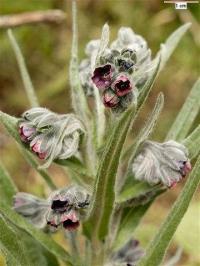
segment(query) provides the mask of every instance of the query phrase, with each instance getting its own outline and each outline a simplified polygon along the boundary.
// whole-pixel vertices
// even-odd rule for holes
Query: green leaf
[[[200,79],[198,79],[196,83],[194,85],[188,96],[179,113],[174,122],[167,135],[166,139],[169,140],[173,139],[174,140],[180,141],[184,139],[187,135],[196,117],[200,110]]]
[[[134,231],[137,227],[141,220],[152,203],[152,201],[151,201],[147,203],[146,204],[137,206],[138,207],[131,208],[127,208],[123,210],[122,218],[120,224],[117,235],[112,248],[115,251],[119,249],[125,245],[133,236]]]
[[[142,87],[141,90],[141,91],[138,98],[137,111],[138,109],[137,113],[139,112],[142,106],[143,106],[147,99],[153,85],[156,78],[158,74],[160,65],[161,59],[159,56],[156,60],[155,64],[155,68],[151,75],[144,85],[143,89]]]
[[[27,145],[25,145],[21,140],[18,131],[18,119],[0,111],[0,122],[4,125],[8,132],[16,141],[19,145],[22,152],[22,154],[27,161],[43,178],[51,189],[56,189],[56,187],[51,178],[45,170],[39,169],[39,165],[36,161],[33,156],[29,151]]]
[[[192,159],[196,157],[200,152],[200,124],[186,139],[181,142],[187,147],[187,148],[189,152],[189,158]]]
[[[13,197],[17,191],[17,189],[9,174],[6,170],[2,163],[0,161],[0,194],[1,200],[8,204],[8,205],[12,205],[13,199]]]
[[[129,155],[131,152],[131,156],[129,160],[129,168],[136,154],[138,149],[143,142],[148,139],[150,135],[155,127],[158,119],[163,108],[164,104],[164,97],[163,93],[159,93],[158,97],[157,98],[156,103],[152,112],[149,116],[148,119],[138,135],[135,139],[131,147],[128,151]]]
[[[171,210],[152,241],[147,248],[145,257],[138,263],[138,266],[156,266],[160,265],[162,261],[169,244],[177,228],[188,208],[190,202],[197,188],[200,181],[200,156],[199,156],[193,170],[189,176],[185,185],[181,193],[173,206]]]
[[[7,32],[9,39],[15,54],[20,71],[23,82],[27,96],[29,100],[31,107],[35,107],[39,106],[38,100],[31,80],[26,66],[24,58],[15,38],[10,28]]]
[[[15,226],[23,230],[27,233],[31,235],[34,239],[40,243],[43,247],[63,261],[68,262],[70,266],[71,264],[71,258],[69,254],[49,236],[41,231],[37,229],[31,224],[28,222],[22,217],[12,210],[5,204],[2,202],[0,202],[0,214],[4,216],[10,222],[15,224]],[[26,266],[28,265],[27,263]]]
[[[30,261],[28,255],[27,257],[26,249],[23,242],[19,241],[20,237],[20,233],[19,235],[16,230],[15,230],[10,222],[6,221],[5,217],[2,215],[0,215],[0,226],[1,230],[0,239],[1,244],[11,255],[19,266],[36,266],[36,264],[35,264]]]
[[[109,41],[109,27],[107,23],[103,26],[102,31],[102,36],[101,34],[100,44],[96,59],[96,65],[99,65],[100,58],[104,52],[108,45]]]
[[[85,227],[86,231],[93,226],[93,230],[92,234],[102,239],[104,238],[108,231],[108,226],[114,203],[115,197],[115,193],[114,188],[120,157],[125,140],[132,121],[135,113],[135,107],[131,106],[126,112],[124,112],[118,120],[113,127],[113,130],[105,146],[105,149],[101,158],[92,199],[91,214],[89,220],[85,223]]]
[[[73,36],[72,41],[71,58],[69,72],[71,90],[72,104],[73,108],[77,115],[81,118],[87,123],[90,113],[87,102],[85,94],[80,82],[79,73],[78,52],[78,47],[77,18],[77,14],[76,1],[74,0],[72,2],[72,28]]]
[[[161,48],[156,57],[156,58],[161,56],[161,62],[159,70],[160,72],[164,67],[169,58],[177,46],[180,40],[191,25],[191,23],[187,23],[183,25],[176,30],[169,36],[164,44],[161,44]]]

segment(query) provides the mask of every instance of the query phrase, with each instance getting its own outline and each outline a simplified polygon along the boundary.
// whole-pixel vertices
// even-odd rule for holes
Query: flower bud
[[[106,107],[112,108],[114,107],[118,104],[120,100],[119,98],[112,89],[108,89],[104,91],[103,96],[103,102]]]
[[[134,161],[132,166],[132,170],[135,176],[135,179],[140,180],[144,180],[151,184],[156,184],[161,182],[164,185],[168,187],[172,187],[176,185],[179,181],[189,173],[191,169],[191,165],[188,158],[188,152],[185,146],[173,140],[163,143],[154,142],[152,141],[148,141],[144,142],[142,147],[139,153]]]
[[[92,79],[93,83],[95,84],[98,89],[105,89],[109,87],[111,83],[112,75],[112,68],[110,64],[109,64],[102,66],[95,69],[93,74]]]
[[[75,156],[78,150],[80,140],[81,136],[86,132],[82,123],[76,116],[72,114],[60,115],[52,112],[44,108],[33,108],[23,113],[23,120],[19,124],[19,131],[21,139],[30,145],[31,150],[41,159],[47,160],[43,167],[44,168],[48,167],[54,159],[66,159],[72,156]]]
[[[130,81],[128,77],[122,74],[120,75],[118,75],[118,76],[114,82],[112,83],[112,87],[115,92],[116,92],[117,96],[121,97],[127,94],[132,90],[132,86]]]
[[[50,231],[53,232],[61,226],[65,229],[70,231],[74,230],[78,228],[80,224],[80,220],[84,219],[87,213],[87,209],[89,205],[90,201],[90,196],[85,189],[79,186],[74,185],[61,189],[52,192],[47,200],[40,199],[30,194],[21,192],[16,194],[14,198],[14,210],[23,216],[36,226],[36,227],[44,229],[46,226],[50,226]]]

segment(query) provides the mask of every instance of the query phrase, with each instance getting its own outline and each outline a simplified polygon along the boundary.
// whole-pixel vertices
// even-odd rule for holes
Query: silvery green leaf
[[[35,107],[39,105],[37,97],[31,80],[26,66],[24,58],[21,51],[13,34],[11,29],[9,29],[7,33],[16,57],[20,71],[21,75],[24,85],[26,93],[30,103],[31,107]]]
[[[187,210],[189,205],[196,190],[199,184],[200,180],[200,156],[199,156],[193,169],[183,189],[168,215],[158,231],[157,232],[154,238],[147,247],[146,254],[142,260],[138,264],[138,266],[150,266],[148,265],[156,266],[161,264],[164,257],[167,249],[175,232]]]
[[[96,65],[100,64],[99,63],[100,57],[102,56],[106,49],[108,45],[109,41],[109,28],[108,24],[105,24],[102,29],[102,33],[100,41],[99,49],[96,57]]]
[[[169,36],[164,44],[161,44],[161,48],[159,52],[157,53],[156,58],[161,56],[161,62],[159,70],[160,71],[163,69],[166,63],[173,52],[178,44],[180,40],[191,25],[191,23],[187,23],[183,25],[176,30]]]
[[[192,159],[196,157],[200,152],[200,124],[187,138],[182,141],[183,143],[187,148],[189,152],[189,158]]]
[[[200,79],[198,79],[196,83],[195,83],[188,96],[177,116],[168,133],[166,139],[168,140],[172,139],[180,141],[184,139],[187,135],[191,128],[194,121],[200,110]]]
[[[4,201],[9,205],[13,204],[12,203],[12,200],[13,196],[17,191],[17,189],[12,179],[9,174],[6,170],[2,163],[0,161],[0,196],[2,201]]]
[[[71,266],[71,258],[67,251],[65,250],[58,244],[49,236],[42,232],[37,229],[27,221],[10,208],[5,204],[2,202],[0,202],[0,213],[7,221],[12,223],[18,228],[22,230],[23,230],[29,234],[37,241],[46,249],[53,254],[58,258],[66,262]],[[27,266],[29,264],[27,264],[23,266]]]

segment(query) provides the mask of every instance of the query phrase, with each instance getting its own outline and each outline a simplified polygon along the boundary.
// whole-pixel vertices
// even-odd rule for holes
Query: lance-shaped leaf
[[[20,71],[23,82],[27,96],[29,100],[31,107],[35,107],[39,106],[38,100],[31,80],[26,66],[24,58],[21,51],[13,34],[10,28],[7,33],[13,49],[14,50],[17,61]]]
[[[196,157],[200,152],[200,124],[184,141],[183,139],[183,143],[187,148],[189,152],[189,158],[192,159]]]
[[[100,57],[102,56],[106,49],[108,45],[109,41],[109,27],[107,23],[103,26],[102,30],[102,34],[101,37],[100,44],[96,59],[96,65],[99,65]]]
[[[164,67],[169,58],[177,46],[180,40],[191,25],[191,23],[187,23],[183,25],[176,30],[169,36],[164,44],[161,44],[161,48],[156,57],[156,58],[160,56],[161,56],[161,62],[159,70],[160,72]]]
[[[22,152],[22,154],[29,164],[42,176],[48,185],[51,189],[56,189],[56,187],[51,178],[45,170],[37,168],[39,167],[39,165],[36,161],[32,155],[29,151],[26,145],[21,141],[18,131],[18,119],[0,111],[0,121],[4,126],[6,128],[8,132],[15,140],[19,145]]]
[[[157,98],[156,103],[152,112],[149,116],[144,126],[141,130],[137,137],[135,139],[131,147],[128,151],[129,154],[131,154],[131,156],[129,160],[129,167],[132,162],[140,145],[146,140],[148,139],[156,125],[158,119],[163,108],[164,104],[164,97],[163,93],[159,93],[158,97]]]
[[[120,118],[116,122],[113,128],[113,130],[105,146],[106,147],[103,153],[98,171],[94,190],[92,198],[91,210],[90,219],[86,222],[85,227],[86,232],[92,228],[92,234],[94,234],[101,239],[105,237],[108,231],[108,226],[114,203],[115,197],[115,193],[114,189],[116,176],[122,150],[125,140],[133,118],[135,113],[135,107],[131,106],[127,111],[122,114]]]
[[[76,1],[74,0],[72,2],[72,28],[73,36],[72,40],[71,59],[69,73],[71,89],[72,105],[74,110],[79,117],[83,117],[82,118],[86,123],[89,113],[90,113],[84,92],[83,88],[81,86],[79,75],[78,54],[78,48],[77,17]]]
[[[71,265],[71,258],[69,254],[58,244],[49,236],[41,231],[37,229],[31,224],[28,222],[22,217],[12,210],[5,204],[2,202],[0,202],[0,214],[4,217],[10,222],[14,224],[17,227],[23,230],[29,234],[37,241],[46,249],[60,259],[66,262],[70,265]],[[27,263],[26,266],[28,265]]]
[[[0,161],[0,194],[1,200],[5,202],[9,205],[11,205],[13,200],[13,197],[17,191],[17,189],[9,174],[6,170],[2,163]]]
[[[168,133],[166,139],[169,140],[173,139],[174,140],[180,141],[184,139],[187,135],[196,117],[200,110],[200,79],[198,79],[196,83],[194,85],[188,96],[179,113]]]
[[[6,221],[5,217],[2,215],[0,215],[0,225],[1,231],[0,238],[0,242],[4,249],[8,252],[10,257],[11,255],[17,264],[16,265],[23,266],[27,266],[27,265],[31,266],[35,265],[34,266],[36,265],[30,261],[28,255],[27,257],[26,248],[23,242],[19,241],[20,237],[20,234],[16,232],[16,231],[10,222]]]
[[[200,181],[200,156],[199,156],[193,169],[193,170],[189,176],[187,181],[181,193],[173,206],[171,210],[152,241],[150,243],[146,250],[146,254],[142,260],[138,264],[138,266],[150,266],[148,265],[155,266],[160,265],[164,257],[166,251],[175,232],[182,219],[188,208],[190,202],[197,188]]]

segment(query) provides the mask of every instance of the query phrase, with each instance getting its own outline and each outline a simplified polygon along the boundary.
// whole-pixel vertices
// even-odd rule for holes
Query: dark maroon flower
[[[127,76],[123,75],[119,75],[115,81],[113,82],[112,87],[115,91],[118,96],[121,97],[127,94],[132,90],[132,86],[130,81]]]
[[[183,178],[184,177],[191,171],[192,167],[190,161],[185,161],[181,164],[184,164],[180,167],[180,171]]]
[[[36,131],[37,130],[33,127],[26,125],[28,124],[23,123],[19,125],[19,131],[20,137],[23,142],[28,142],[32,139],[31,138]]]
[[[105,106],[110,108],[114,107],[118,104],[120,100],[113,90],[112,89],[108,89],[104,91],[103,96],[103,102]]]
[[[42,151],[41,150],[41,140],[37,140],[31,147],[32,151],[35,152],[40,159],[45,159],[47,154],[46,152]]]
[[[96,68],[94,71],[93,75],[91,79],[98,89],[105,89],[109,87],[111,83],[112,75],[112,68],[110,64],[108,64],[101,67]]]

